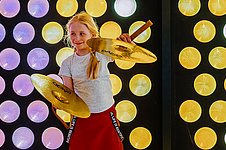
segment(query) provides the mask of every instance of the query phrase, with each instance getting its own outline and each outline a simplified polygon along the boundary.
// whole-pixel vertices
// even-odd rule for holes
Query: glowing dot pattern
[[[12,123],[16,121],[19,118],[20,114],[20,109],[19,105],[15,102],[11,100],[7,100],[3,102],[2,102],[0,106],[0,119],[4,122],[8,123]]]
[[[13,134],[12,137],[13,144],[19,149],[26,149],[30,148],[33,144],[35,139],[32,130],[26,127],[20,127],[16,129]]]
[[[49,120],[50,114],[49,103],[43,97],[37,98],[32,96],[33,93],[37,92],[31,82],[30,75],[33,73],[40,73],[44,74],[49,73],[48,76],[62,83],[62,77],[61,79],[49,64],[55,62],[60,68],[62,61],[74,53],[74,49],[69,47],[63,47],[64,43],[65,25],[60,23],[62,18],[66,21],[78,11],[79,5],[77,0],[57,0],[56,2],[45,0],[30,0],[25,3],[21,3],[17,0],[0,0],[0,13],[3,17],[16,19],[17,16],[23,18],[9,27],[3,21],[0,25],[0,43],[6,42],[6,37],[13,36],[13,42],[9,44],[7,48],[1,49],[0,61],[1,69],[8,71],[7,75],[0,76],[0,96],[4,95],[11,88],[11,92],[7,96],[17,97],[11,100],[5,99],[1,99],[0,110],[0,117],[1,121],[14,127],[11,133],[11,145],[19,149],[29,149],[35,146],[35,141],[40,141],[45,149],[60,149],[64,141],[63,129],[56,127],[50,125],[55,125],[55,121]],[[133,122],[139,112],[133,100],[122,100],[117,106],[119,121],[126,123]],[[131,144],[136,148],[146,148],[150,146],[152,140],[152,136],[148,128],[141,127],[132,131],[130,136]],[[139,98],[148,95],[151,89],[151,81],[149,77],[141,73],[138,78],[132,85],[128,92],[132,93]],[[109,10],[108,6],[109,2],[105,0],[87,0],[82,7],[93,17],[104,17],[105,13]],[[116,0],[114,4],[114,11],[121,17],[125,18],[134,15],[138,7],[136,0],[128,0],[124,1]],[[100,31],[101,37],[116,39],[122,32],[121,25],[114,21],[109,20],[102,24]],[[111,78],[114,96],[122,93],[123,88],[129,87],[129,83],[122,84],[122,78],[116,75],[111,74]],[[135,63],[118,60],[114,60],[119,69],[126,70],[131,69],[135,69]],[[149,28],[136,38],[135,42],[142,43],[148,41],[151,35],[151,29]],[[56,112],[65,122],[69,123],[71,119],[69,114],[57,108]],[[0,148],[6,146],[5,138],[5,132],[8,137],[8,133],[4,128],[0,130]],[[138,28],[145,23],[146,20],[135,23],[131,29],[128,29],[131,34]],[[29,126],[12,126],[20,121],[26,117],[26,122]],[[29,127],[30,126],[40,127],[49,123],[50,127],[41,128],[41,133],[37,133],[37,130]],[[139,141],[138,137],[142,137],[145,141]],[[54,12],[61,17],[56,19]],[[29,15],[28,20],[22,12]],[[31,69],[25,74],[27,68]],[[56,9],[54,11],[50,10],[52,8]],[[133,78],[130,78],[131,82],[133,82]],[[21,114],[26,114],[26,116],[21,116]],[[36,136],[41,134],[41,138]],[[9,76],[10,81],[7,81]]]
[[[2,50],[0,54],[1,54],[0,57],[0,65],[3,69],[8,70],[13,70],[17,68],[20,62],[20,55],[17,50],[16,50],[13,48],[7,48],[3,50]]]
[[[13,32],[13,36],[16,41],[21,44],[26,44],[30,43],[33,39],[35,35],[35,31],[33,26],[30,23],[26,22],[21,22],[17,24],[14,28]]]
[[[188,72],[193,74],[190,79],[186,78],[179,78],[183,80],[185,79],[193,82],[193,91],[189,93],[187,87],[183,85],[184,90],[187,94],[191,95],[195,94],[197,98],[197,100],[193,101],[193,105],[184,105],[192,102],[185,99],[180,103],[179,112],[181,119],[188,123],[196,124],[201,116],[201,107],[209,110],[209,118],[217,124],[221,123],[225,123],[226,119],[225,114],[225,99],[222,99],[223,92],[219,92],[220,88],[226,89],[226,84],[225,73],[217,72],[226,69],[226,59],[225,47],[220,43],[221,37],[226,37],[226,26],[225,24],[223,30],[218,33],[215,32],[222,29],[217,21],[215,24],[214,20],[217,20],[219,16],[224,16],[226,13],[226,0],[207,0],[208,8],[206,15],[206,17],[208,13],[212,16],[210,20],[198,20],[194,21],[192,18],[194,16],[199,16],[201,11],[204,6],[203,1],[197,0],[179,0],[178,5],[178,9],[181,14],[186,17],[181,20],[186,19],[187,23],[190,18],[190,22],[193,22],[193,26],[190,26],[191,31],[193,28],[193,35],[190,33],[194,38],[198,42],[194,45],[189,47],[185,47],[179,51],[178,56],[178,61],[183,69],[179,70],[180,72],[185,68]],[[193,139],[197,147],[201,149],[211,149],[215,147],[217,142],[223,140],[217,138],[220,137],[220,133],[215,132],[214,128],[206,127],[209,124],[203,124],[201,128],[197,129]],[[210,105],[206,108],[200,104],[205,104],[207,99]],[[205,68],[205,73],[197,73],[197,70]],[[180,37],[181,42],[184,39]],[[185,39],[191,41],[194,39]],[[211,41],[214,46],[210,45]],[[204,47],[200,46],[205,43]],[[200,94],[198,97],[196,94]],[[197,106],[194,106],[195,102]],[[220,80],[223,78],[225,80]]]

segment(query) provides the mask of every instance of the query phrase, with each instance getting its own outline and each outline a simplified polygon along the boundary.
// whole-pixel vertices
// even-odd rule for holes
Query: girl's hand
[[[117,40],[121,40],[122,41],[131,43],[132,42],[131,38],[128,33],[124,33],[120,35],[117,39]]]
[[[122,34],[116,39],[119,40],[130,43],[134,45],[136,45],[132,40],[128,33],[124,33]]]

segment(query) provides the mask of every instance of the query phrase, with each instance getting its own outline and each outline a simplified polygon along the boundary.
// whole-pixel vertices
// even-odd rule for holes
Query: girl
[[[64,85],[68,87],[75,92],[78,96],[82,98],[89,108],[91,113],[90,117],[86,118],[82,118],[76,117],[76,121],[75,123],[73,132],[70,138],[69,147],[70,150],[123,150],[123,145],[122,143],[123,137],[119,129],[119,123],[116,117],[115,103],[112,92],[111,82],[109,77],[110,73],[107,67],[108,63],[114,60],[110,57],[106,56],[91,49],[86,43],[87,40],[91,38],[99,37],[98,28],[97,24],[92,17],[88,14],[86,12],[82,11],[71,18],[68,22],[66,26],[67,33],[66,37],[68,41],[75,51],[74,54],[65,59],[62,63],[59,73],[63,80]],[[127,34],[122,34],[117,40],[122,40],[127,42],[131,42],[131,37]]]

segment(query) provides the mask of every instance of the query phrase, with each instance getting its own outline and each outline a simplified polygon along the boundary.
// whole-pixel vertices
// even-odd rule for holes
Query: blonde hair
[[[84,11],[80,11],[82,12],[76,14],[70,19],[66,25],[66,33],[65,38],[67,42],[67,45],[68,43],[71,47],[70,37],[70,33],[69,29],[71,24],[75,22],[79,22],[85,25],[91,33],[93,36],[94,37],[99,37],[99,33],[98,31],[99,29],[97,24],[93,17],[89,15],[89,14]]]
[[[99,37],[98,26],[94,19],[94,18],[84,11],[80,11],[82,12],[78,13],[71,18],[66,25],[66,31],[65,40],[67,45],[72,46],[70,39],[70,33],[69,29],[71,24],[75,22],[79,22],[85,25],[94,37]],[[87,77],[90,79],[96,79],[98,75],[99,66],[99,62],[96,57],[95,54],[95,50],[91,50],[90,52],[91,54],[90,60],[87,69]]]

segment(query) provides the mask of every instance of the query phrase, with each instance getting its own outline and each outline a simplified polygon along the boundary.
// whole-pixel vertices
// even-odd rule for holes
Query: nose
[[[71,39],[72,42],[74,43],[78,43],[81,39],[81,37],[79,36],[73,36]]]
[[[79,41],[81,39],[79,35],[76,35],[72,38],[76,41]]]

